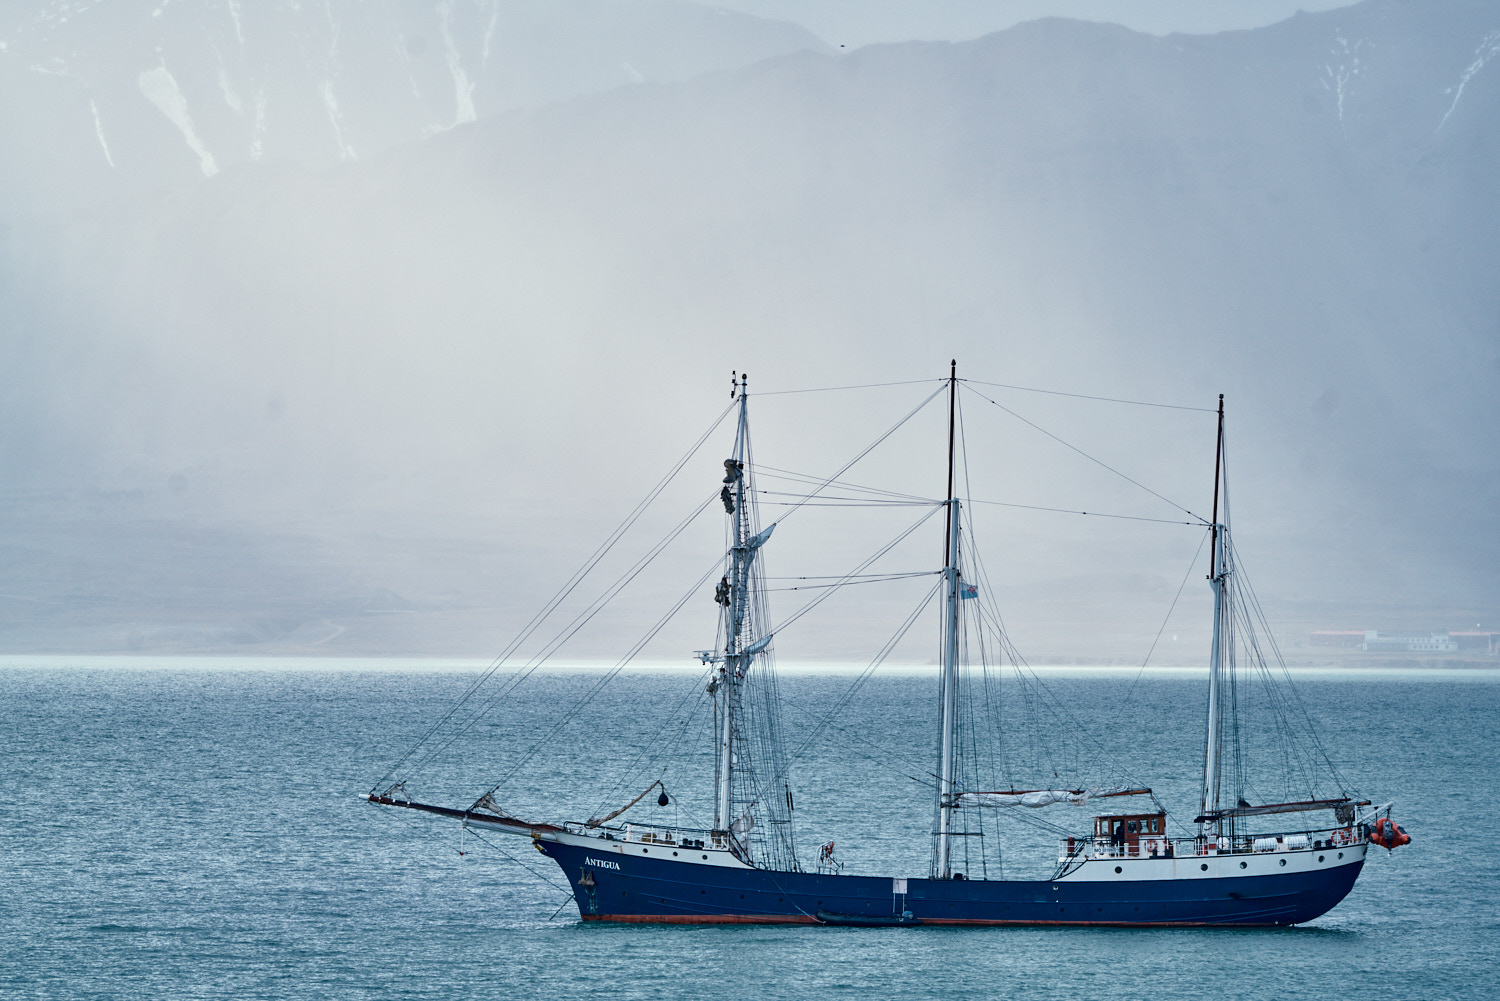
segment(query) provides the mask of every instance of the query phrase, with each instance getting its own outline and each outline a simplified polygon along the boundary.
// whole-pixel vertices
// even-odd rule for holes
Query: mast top
[[[955,566],[957,558],[956,545],[954,539],[956,525],[955,516],[954,474],[955,460],[956,377],[956,359],[950,359],[950,407],[949,418],[947,486],[947,524],[945,532],[944,564],[945,568]]]
[[[1220,526],[1218,517],[1223,445],[1224,405],[1224,395],[1220,393],[1217,416],[1216,443],[1211,524],[1211,543],[1209,580],[1214,580],[1218,572],[1218,553],[1220,533]]]

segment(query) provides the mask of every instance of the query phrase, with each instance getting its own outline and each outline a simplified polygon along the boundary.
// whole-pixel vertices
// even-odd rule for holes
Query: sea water
[[[583,925],[559,872],[523,838],[471,834],[435,815],[373,807],[357,799],[468,687],[474,669],[339,663],[72,662],[0,663],[0,997],[7,998],[939,998],[1320,998],[1356,995],[1430,999],[1496,997],[1500,964],[1500,813],[1491,784],[1500,772],[1500,673],[1334,672],[1301,675],[1296,689],[1330,757],[1364,795],[1396,801],[1396,817],[1415,840],[1392,854],[1375,848],[1351,896],[1323,918],[1295,929],[883,928]],[[628,798],[664,775],[674,803],[663,811],[650,795],[631,815],[649,821],[701,821],[706,750],[697,676],[654,672],[623,676],[596,693],[597,671],[539,675],[497,705],[426,765],[427,791],[445,805],[463,805],[501,778],[504,801],[541,819],[567,819]],[[917,672],[869,679],[795,763],[798,850],[809,860],[828,837],[853,871],[925,875],[934,679]],[[1201,768],[1202,672],[1053,672],[1042,680],[1073,711],[1080,733],[1061,738],[1156,787],[1176,816],[1191,819],[1194,768]],[[848,690],[853,677],[793,673],[782,679],[789,747]],[[1049,862],[1051,832],[992,821],[990,875],[1022,875]],[[1019,758],[1039,754],[1036,734],[1009,744]]]

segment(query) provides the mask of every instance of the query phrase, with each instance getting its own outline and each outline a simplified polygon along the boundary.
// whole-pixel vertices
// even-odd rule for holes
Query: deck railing
[[[565,826],[570,833],[591,836],[613,841],[663,846],[727,850],[731,847],[724,832],[653,825],[632,824],[592,827],[577,823],[570,823]]]
[[[1360,827],[1350,826],[1325,830],[1190,838],[1174,838],[1145,835],[1134,840],[1122,841],[1096,837],[1070,837],[1062,841],[1062,859],[1101,858],[1153,858],[1248,854],[1341,848],[1363,842],[1367,838]]]

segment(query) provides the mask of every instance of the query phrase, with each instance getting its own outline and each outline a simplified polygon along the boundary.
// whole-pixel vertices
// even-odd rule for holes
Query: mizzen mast
[[[1227,527],[1219,522],[1219,505],[1224,439],[1224,420],[1223,397],[1220,393],[1218,410],[1209,578],[1214,598],[1213,638],[1210,661],[1206,735],[1203,778],[1200,803],[1201,835],[1207,837],[1217,835],[1219,826],[1220,775],[1222,750],[1222,675],[1226,666],[1225,645],[1233,634],[1225,617],[1231,612],[1225,594],[1229,569],[1227,554]]]

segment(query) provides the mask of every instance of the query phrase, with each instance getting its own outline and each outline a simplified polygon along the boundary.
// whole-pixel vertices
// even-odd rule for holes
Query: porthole
[[[1247,863],[1248,862],[1244,861],[1239,862],[1240,868],[1244,869],[1247,868]]]
[[[1341,858],[1340,859],[1344,857],[1344,853],[1342,851],[1338,853],[1338,858]]]
[[[1200,865],[1201,871],[1207,871],[1209,866],[1205,863]]]
[[[1279,860],[1279,865],[1283,867],[1287,864],[1286,859],[1283,859]]]
[[[1321,855],[1318,856],[1318,860],[1321,864],[1325,859],[1325,856]]]
[[[678,856],[678,852],[674,851],[673,854],[674,857]]]
[[[1118,866],[1117,865],[1114,869],[1114,870],[1116,874],[1122,873],[1122,867]]]
[[[706,854],[702,856],[703,861],[704,860],[707,860],[708,856]]]

